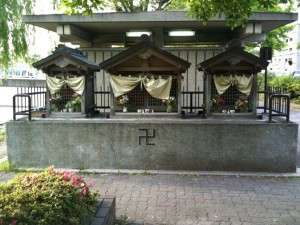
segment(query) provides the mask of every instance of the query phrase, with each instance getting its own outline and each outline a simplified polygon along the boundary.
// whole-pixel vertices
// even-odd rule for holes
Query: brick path
[[[175,225],[300,225],[300,178],[268,177],[247,177],[225,176],[203,176],[163,175],[116,175],[92,174],[90,175],[84,175],[85,180],[90,181],[94,183],[94,189],[98,189],[101,195],[115,195],[117,198],[117,219],[122,215],[128,216],[132,222],[131,224],[140,225],[144,224],[151,225],[158,225],[162,224]],[[0,173],[0,182],[10,179],[13,175],[9,173]]]

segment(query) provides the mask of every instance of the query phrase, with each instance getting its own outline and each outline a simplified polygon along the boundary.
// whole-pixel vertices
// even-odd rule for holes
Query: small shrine
[[[110,74],[111,96],[111,115],[120,112],[143,113],[172,112],[177,114],[181,114],[181,84],[182,74],[189,68],[190,63],[159,48],[150,42],[149,37],[146,35],[141,37],[140,42],[124,51],[99,64],[101,68]]]
[[[257,73],[267,68],[269,62],[245,51],[242,47],[238,46],[233,47],[229,47],[224,51],[217,55],[197,65],[198,70],[204,72],[205,98],[207,115],[211,115],[215,113],[244,113],[256,115],[257,99]]]
[[[87,59],[80,50],[70,48],[64,45],[59,45],[51,55],[37,62],[33,63],[33,67],[43,71],[46,75],[47,92],[46,103],[48,114],[52,114],[64,112],[75,112],[78,114],[88,113],[94,109],[94,72],[99,70],[99,65]]]

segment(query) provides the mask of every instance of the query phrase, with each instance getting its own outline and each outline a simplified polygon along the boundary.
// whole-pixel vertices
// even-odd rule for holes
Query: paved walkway
[[[99,190],[101,195],[116,195],[117,218],[123,215],[130,217],[131,224],[140,225],[144,224],[151,225],[159,225],[163,224],[174,225],[300,225],[300,178],[272,177],[212,176],[154,175],[131,175],[91,174],[89,175],[84,175],[85,181],[90,181],[94,183],[93,189]],[[0,173],[0,182],[8,180],[15,175],[11,173]]]

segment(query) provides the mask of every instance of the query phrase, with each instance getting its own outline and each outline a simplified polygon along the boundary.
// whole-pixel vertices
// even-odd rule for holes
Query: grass
[[[6,137],[6,135],[5,131],[0,131],[0,141],[4,141]]]
[[[14,169],[12,165],[6,160],[7,161],[5,161],[1,163],[0,164],[0,172],[10,172],[14,171]]]

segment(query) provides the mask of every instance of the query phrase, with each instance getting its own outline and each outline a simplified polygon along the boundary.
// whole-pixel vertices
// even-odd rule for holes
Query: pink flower
[[[87,191],[86,187],[84,187],[81,192],[84,197],[87,193]]]
[[[70,174],[66,171],[64,171],[63,176],[63,178],[69,180],[70,178]]]
[[[94,184],[90,182],[88,186],[89,187],[91,188],[93,185]]]
[[[9,225],[16,225],[17,224],[17,220],[13,220]]]
[[[75,177],[72,177],[72,184],[76,186],[77,186],[77,181]]]
[[[38,174],[35,173],[35,175],[34,173],[32,177],[35,179],[38,177]]]

